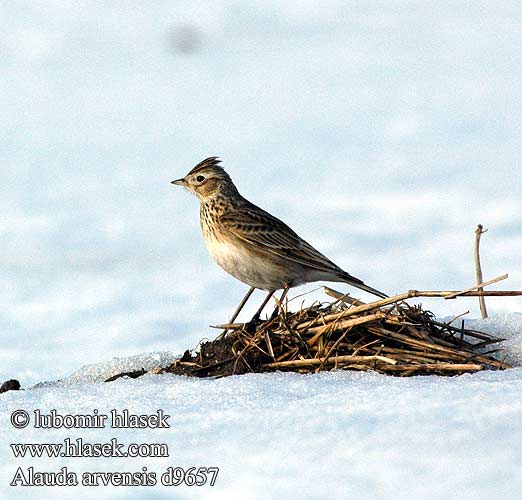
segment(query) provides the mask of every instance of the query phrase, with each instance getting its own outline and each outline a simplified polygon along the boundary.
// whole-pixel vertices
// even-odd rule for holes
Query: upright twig
[[[480,223],[475,231],[474,259],[477,284],[483,283],[483,278],[480,261],[479,247],[481,235],[487,231],[487,229],[483,229],[483,227]],[[479,296],[479,302],[482,318],[484,319],[488,317],[484,296]],[[479,287],[477,291],[483,291],[483,287]]]

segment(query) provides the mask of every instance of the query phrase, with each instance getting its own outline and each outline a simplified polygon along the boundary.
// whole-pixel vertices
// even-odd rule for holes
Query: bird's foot
[[[268,321],[271,321],[278,317],[280,313],[280,311],[279,307],[275,307],[271,315],[268,319]]]
[[[274,308],[273,312],[267,319],[263,320],[260,319],[260,315],[258,314],[252,317],[252,319],[247,323],[245,323],[244,328],[247,333],[254,333],[259,325],[262,323],[267,323],[272,321],[278,317],[280,312],[278,308]]]
[[[246,332],[251,334],[255,332],[257,328],[257,327],[261,322],[259,316],[254,316],[249,322],[245,323],[244,328]]]

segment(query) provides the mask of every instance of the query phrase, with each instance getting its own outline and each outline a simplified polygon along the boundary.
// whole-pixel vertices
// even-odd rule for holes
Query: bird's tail
[[[341,277],[343,281],[355,287],[365,291],[381,298],[388,298],[388,295],[374,288],[367,285],[361,280],[352,276],[347,273],[343,273]]]

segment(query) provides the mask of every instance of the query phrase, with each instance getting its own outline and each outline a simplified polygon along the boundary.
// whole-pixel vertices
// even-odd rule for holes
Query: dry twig
[[[479,248],[481,235],[487,231],[487,229],[483,229],[483,227],[480,223],[475,231],[475,236],[474,257],[476,276],[477,284],[482,283],[483,278],[480,260]],[[483,319],[488,317],[484,296],[479,296],[479,303],[481,314]],[[478,291],[482,291],[484,289],[481,287],[477,287]]]

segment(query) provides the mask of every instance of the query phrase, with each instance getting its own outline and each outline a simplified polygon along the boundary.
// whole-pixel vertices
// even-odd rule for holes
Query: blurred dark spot
[[[0,387],[0,393],[6,392],[12,390],[20,390],[20,384],[18,380],[14,379],[10,379],[2,384]]]
[[[142,368],[141,370],[137,370],[129,372],[125,372],[116,374],[106,379],[104,382],[111,382],[123,377],[128,377],[132,379],[138,378],[146,373],[146,370]]]
[[[194,26],[189,24],[178,24],[171,29],[169,36],[169,47],[176,53],[191,54],[197,52],[201,48],[203,40],[200,30]]]

